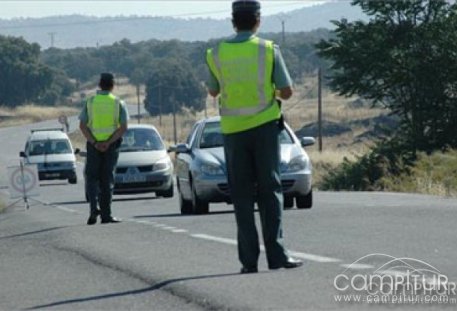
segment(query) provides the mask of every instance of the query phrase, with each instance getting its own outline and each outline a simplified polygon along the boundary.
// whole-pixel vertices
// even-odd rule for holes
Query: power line
[[[137,16],[117,18],[101,19],[102,20],[84,21],[57,23],[40,24],[32,25],[24,25],[0,26],[0,30],[35,28],[53,27],[64,26],[89,25],[109,23],[117,23],[140,20],[147,20],[160,18],[163,19],[187,17],[210,14],[226,13],[230,13],[232,10],[216,10],[212,11],[205,11],[189,13],[171,15],[165,16]],[[313,1],[311,0],[306,0],[287,4],[277,4],[268,6],[264,6],[265,9],[276,7],[283,7],[294,6],[298,4],[302,4],[305,2]],[[86,16],[81,15],[82,18]]]

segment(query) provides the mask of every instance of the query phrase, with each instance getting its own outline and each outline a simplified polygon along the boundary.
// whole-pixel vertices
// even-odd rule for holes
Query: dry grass
[[[0,127],[16,126],[18,125],[38,122],[42,121],[47,120],[57,119],[60,115],[66,115],[68,116],[77,114],[79,110],[75,108],[69,107],[46,107],[31,105],[25,105],[27,106],[22,106],[15,109],[0,108]]]
[[[368,149],[367,145],[354,142],[356,136],[365,132],[366,128],[353,128],[351,132],[330,138],[324,137],[323,144],[323,152],[319,152],[316,146],[306,148],[314,165],[314,179],[317,184],[326,173],[342,162],[344,158],[353,159],[358,155],[365,153]],[[298,130],[307,124],[317,122],[317,77],[308,77],[304,85],[297,86],[295,94],[292,99],[283,103],[283,110],[289,124],[294,130]],[[350,107],[349,103],[355,100],[355,98],[343,98],[329,92],[323,92],[323,120],[340,123],[376,117],[386,111],[379,109],[372,109],[365,107],[357,109]],[[75,114],[79,113],[79,108],[65,108],[61,107],[51,108],[32,106],[25,106],[14,110],[0,109],[0,116],[5,116],[4,120],[0,120],[0,126],[9,126],[57,118],[60,114]],[[152,124],[158,129],[168,146],[175,144],[174,138],[173,119],[172,115],[164,115],[160,117],[147,117],[142,119],[141,123]],[[196,121],[205,117],[205,111],[194,113],[187,111],[176,116],[177,132],[177,142],[184,142],[191,128]],[[128,83],[127,79],[117,79],[116,94],[125,100],[128,104],[137,105],[136,87]],[[96,93],[96,85],[93,83],[85,85],[83,90],[75,92],[70,98],[69,102],[79,104],[85,97]],[[85,149],[85,140],[80,131],[70,134],[74,146],[83,150]],[[212,98],[207,97],[207,116],[218,116],[217,106]],[[143,101],[145,94],[145,89],[143,85],[140,89],[140,96]],[[137,120],[132,118],[131,122],[136,124]]]
[[[409,173],[402,174],[401,176],[386,176],[383,181],[390,191],[407,192],[419,193],[443,196],[457,196],[457,150],[452,150],[445,153],[438,151],[430,155],[421,152],[416,163]]]

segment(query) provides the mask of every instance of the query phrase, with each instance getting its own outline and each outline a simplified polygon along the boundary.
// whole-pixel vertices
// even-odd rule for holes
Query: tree
[[[14,107],[29,101],[34,101],[38,99],[52,83],[53,76],[52,69],[41,63],[39,58],[40,52],[40,48],[38,44],[29,44],[24,39],[11,37],[0,36],[0,104],[10,107]]]
[[[144,71],[149,73],[149,77],[146,84],[146,88],[145,109],[152,115],[157,115],[160,113],[169,113],[173,112],[174,108],[178,111],[183,107],[187,107],[196,110],[202,110],[204,107],[206,93],[201,82],[196,77],[192,68],[188,63],[178,59],[175,58],[171,59],[158,59],[150,65],[148,70]]]
[[[319,55],[333,61],[330,86],[342,95],[350,96],[355,94],[373,101],[375,105],[382,105],[401,117],[401,124],[398,134],[411,141],[413,149],[429,151],[446,146],[457,147],[457,92],[457,6],[449,4],[447,0],[380,0],[376,1],[366,0],[355,0],[352,5],[360,5],[364,12],[372,17],[368,23],[360,21],[350,23],[344,19],[336,22],[335,38],[321,41],[317,46]]]

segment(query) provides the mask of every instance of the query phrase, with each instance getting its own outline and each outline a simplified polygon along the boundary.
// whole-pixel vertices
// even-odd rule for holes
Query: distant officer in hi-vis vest
[[[97,223],[97,216],[101,215],[101,223],[116,223],[121,221],[111,216],[112,191],[113,193],[115,171],[119,154],[119,148],[121,144],[122,136],[126,130],[129,116],[124,103],[110,92],[114,89],[114,76],[109,73],[102,73],[100,79],[99,85],[100,89],[95,96],[90,97],[86,102],[79,116],[80,122],[80,128],[87,141],[87,154],[85,170],[86,193],[88,197],[90,205],[90,215],[87,222],[88,226]],[[99,205],[100,209],[96,206]]]
[[[280,153],[279,134],[282,127],[281,108],[276,96],[286,100],[292,96],[292,82],[279,49],[273,42],[262,39],[255,35],[260,23],[260,1],[239,0],[232,3],[232,23],[237,33],[232,39],[219,43],[215,48],[207,50],[207,62],[211,72],[208,87],[209,94],[215,97],[220,94],[219,105],[229,183],[236,216],[238,232],[238,253],[242,265],[241,273],[254,273],[258,271],[258,259],[260,251],[259,240],[254,217],[254,208],[256,196],[260,214],[264,241],[269,269],[294,268],[302,265],[301,261],[289,257],[281,242],[282,235],[281,222],[283,203],[283,198],[280,177]]]

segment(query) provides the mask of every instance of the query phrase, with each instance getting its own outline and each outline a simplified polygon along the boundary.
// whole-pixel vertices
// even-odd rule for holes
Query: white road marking
[[[313,254],[294,251],[289,250],[289,254],[294,257],[306,260],[323,263],[334,263],[342,261],[339,259],[323,256]],[[233,239],[229,239],[205,234],[190,234],[191,237],[217,242],[230,245],[237,245],[237,241]],[[132,222],[151,225],[155,227],[160,228],[165,230],[169,230],[174,233],[187,233],[189,230],[181,229],[177,228],[158,223],[139,220],[129,220]],[[363,264],[355,265],[353,264],[351,268],[356,269],[367,269],[373,267],[369,265],[361,265]],[[59,206],[55,207],[71,213],[78,213],[77,211]],[[260,245],[261,251],[265,251],[264,245]],[[350,268],[348,267],[352,265],[340,265],[343,267]]]
[[[147,221],[139,220],[132,220],[132,222],[134,222],[144,224],[151,225],[153,224]]]
[[[375,267],[373,265],[365,264],[342,264],[339,266],[349,269],[359,270],[366,269],[371,269]]]
[[[54,205],[56,208],[64,211],[76,214],[78,214],[78,212],[74,210],[61,206],[58,205]]]
[[[293,251],[289,251],[289,254],[294,257],[307,260],[312,261],[323,263],[341,262],[340,261],[342,260],[339,259],[321,256],[307,253]],[[237,245],[237,241],[233,239],[230,239],[213,236],[205,234],[192,234],[191,237],[222,243],[232,245]],[[265,251],[265,249],[264,244],[260,246],[261,251]]]
[[[296,257],[302,259],[316,262],[325,263],[334,263],[342,261],[339,259],[323,256],[312,254],[300,252],[293,251],[289,251],[289,253],[292,257]]]
[[[188,231],[189,230],[181,229],[173,229],[175,230],[171,230],[171,232],[176,233],[187,233]]]
[[[203,239],[213,241],[231,245],[237,245],[237,241],[236,240],[218,237],[213,236],[204,234],[192,234],[191,236],[195,238]]]

